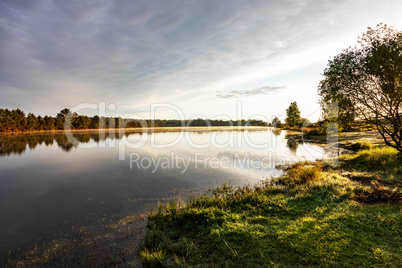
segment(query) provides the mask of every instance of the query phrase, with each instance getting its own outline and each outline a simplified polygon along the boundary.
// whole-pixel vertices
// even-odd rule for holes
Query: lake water
[[[120,134],[76,134],[72,136],[60,135],[36,135],[0,136],[0,255],[2,259],[11,251],[26,247],[69,228],[112,217],[117,219],[130,214],[141,213],[157,200],[171,196],[181,190],[194,191],[203,191],[211,187],[218,186],[225,182],[235,185],[251,185],[281,174],[278,166],[302,160],[312,160],[323,158],[325,152],[320,146],[305,143],[300,144],[288,138],[285,131],[262,129],[258,131],[171,132]]]

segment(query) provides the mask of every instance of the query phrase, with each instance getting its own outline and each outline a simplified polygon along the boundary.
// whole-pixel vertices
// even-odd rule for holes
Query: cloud
[[[308,67],[319,60],[324,63],[338,51],[326,49],[330,43],[340,50],[352,44],[348,38],[356,39],[357,35],[362,34],[367,26],[373,26],[382,20],[390,25],[401,20],[396,11],[402,8],[401,1],[388,1],[392,8],[383,3],[367,4],[365,0],[349,1],[331,1],[289,0],[283,1],[249,0],[217,1],[176,0],[168,1],[160,0],[138,1],[125,0],[23,1],[0,1],[0,107],[16,107],[38,113],[52,113],[55,106],[64,108],[82,102],[109,101],[124,109],[125,114],[154,102],[170,101],[180,105],[190,100],[207,99],[209,94],[228,99],[257,95],[262,96],[286,90],[275,85],[287,84],[287,80],[298,75],[291,73]],[[321,50],[320,54],[302,57],[307,52]],[[204,109],[193,102],[194,109]],[[239,90],[239,88],[255,88],[247,90]],[[269,82],[274,85],[262,87]]]
[[[266,86],[252,89],[244,90],[233,90],[229,92],[215,92],[218,97],[227,99],[234,98],[239,98],[255,96],[260,95],[267,95],[272,94],[279,91],[287,89],[286,88],[286,86],[280,85],[268,85]]]
[[[17,11],[18,10],[22,10],[35,11],[39,10],[43,7],[44,3],[44,0],[32,0],[28,1],[24,0],[3,0],[3,7]]]
[[[80,21],[88,19],[93,16],[100,12],[104,8],[110,7],[112,1],[108,0],[88,0],[84,1],[80,0],[72,0],[68,1],[60,0],[53,0],[53,3],[58,7],[61,12],[75,20]]]

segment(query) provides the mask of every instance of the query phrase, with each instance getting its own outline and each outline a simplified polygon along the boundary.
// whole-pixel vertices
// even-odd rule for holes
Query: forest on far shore
[[[165,120],[157,119],[153,120],[131,119],[126,119],[119,117],[100,117],[96,115],[92,117],[77,114],[72,112],[66,108],[59,112],[56,117],[48,116],[37,116],[32,113],[25,114],[22,110],[18,109],[11,110],[0,108],[0,132],[19,132],[32,131],[55,130],[63,130],[67,128],[76,129],[123,128],[161,127],[199,126],[269,126],[272,124],[261,120],[253,120],[255,119],[234,121],[230,120],[213,120],[200,118],[192,120]]]

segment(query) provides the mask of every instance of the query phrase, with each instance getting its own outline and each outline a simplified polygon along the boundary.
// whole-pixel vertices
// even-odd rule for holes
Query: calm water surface
[[[277,166],[301,160],[313,160],[324,157],[325,152],[321,147],[310,144],[300,144],[288,138],[285,131],[273,131],[268,129],[261,131],[179,132],[120,134],[76,134],[72,140],[64,135],[23,135],[14,137],[0,136],[0,253],[3,258],[9,250],[13,251],[33,244],[40,240],[69,228],[111,217],[117,218],[136,213],[142,213],[159,199],[168,197],[181,190],[203,191],[226,182],[235,185],[245,185],[268,179],[281,173]]]

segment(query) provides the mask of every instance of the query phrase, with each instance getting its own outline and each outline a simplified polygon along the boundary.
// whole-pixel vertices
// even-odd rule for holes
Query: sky
[[[0,0],[0,108],[19,109],[39,115],[55,115],[65,107],[90,116],[97,114],[130,118],[189,119],[193,118],[244,119],[254,118],[271,121],[273,116],[286,118],[286,109],[292,101],[296,101],[303,117],[316,121],[320,115],[319,99],[317,87],[329,59],[356,43],[358,37],[381,22],[402,29],[402,0],[355,0],[351,1],[311,0],[230,0],[225,1],[219,0],[146,0],[70,0]]]

